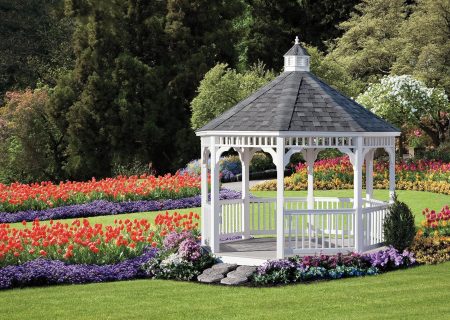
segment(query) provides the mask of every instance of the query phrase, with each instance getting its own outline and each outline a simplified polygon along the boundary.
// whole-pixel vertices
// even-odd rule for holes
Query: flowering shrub
[[[198,195],[200,192],[200,177],[184,174],[179,174],[171,175],[169,174],[164,176],[139,176],[108,178],[102,180],[98,180],[93,179],[87,182],[73,182],[71,181],[54,184],[50,182],[45,182],[30,184],[24,184],[14,183],[10,185],[0,184],[0,211],[9,212],[14,212],[22,210],[41,210],[49,208],[89,202],[96,200],[106,200],[114,202],[163,199],[176,199]]]
[[[345,277],[359,276],[376,274],[394,269],[412,266],[416,263],[414,256],[411,252],[405,250],[401,253],[393,247],[373,253],[361,255],[357,253],[353,253],[349,255],[344,255],[340,254],[332,256],[326,255],[315,256],[295,257],[287,259],[273,260],[267,261],[259,267],[253,279],[256,284],[278,284],[325,279],[335,279]]]
[[[450,164],[439,161],[420,160],[416,162],[407,162],[403,161],[396,164],[396,189],[405,190],[429,191],[446,194],[450,194]],[[348,189],[353,187],[353,168],[347,156],[337,158],[320,160],[315,162],[314,167],[314,178],[315,189],[319,190],[336,189]],[[296,166],[296,172],[289,177],[285,177],[285,190],[307,190],[307,175],[306,164],[301,163]],[[388,162],[382,161],[374,161],[374,174],[373,179],[375,188],[382,189],[388,188],[389,184],[389,166]],[[276,181],[272,180],[257,185],[252,189],[261,191],[270,190],[276,190]],[[363,166],[363,173],[365,176],[365,166]]]
[[[94,216],[113,215],[123,213],[143,212],[168,210],[199,207],[201,206],[201,196],[195,196],[180,199],[156,200],[146,200],[119,202],[114,202],[103,200],[97,200],[83,204],[79,204],[41,210],[28,210],[11,213],[7,212],[0,212],[0,223],[12,223],[24,221],[33,221],[36,219],[42,220],[91,217]],[[221,200],[226,199],[240,199],[242,193],[230,190],[224,189],[220,191],[219,197]]]
[[[187,281],[194,280],[207,268],[211,267],[215,261],[214,257],[199,245],[198,241],[198,237],[195,232],[189,231],[183,232],[172,232],[168,234],[163,243],[163,245],[154,258],[150,259],[147,263],[142,266],[148,276],[157,279],[168,279],[183,280]]]
[[[450,235],[450,210],[448,204],[442,208],[438,214],[435,210],[430,210],[427,208],[421,212],[425,216],[425,220],[422,222],[423,232],[424,236],[428,236],[436,234],[445,235]]]
[[[100,224],[91,225],[88,219],[81,220],[77,219],[70,224],[50,221],[50,225],[42,224],[37,220],[32,223],[31,228],[27,227],[27,222],[23,222],[25,229],[11,228],[10,224],[0,224],[0,266],[17,265],[39,258],[44,258],[52,260],[62,260],[72,264],[110,264],[141,255],[148,246],[161,247],[165,236],[170,232],[182,233],[192,229],[192,234],[199,232],[194,229],[199,225],[193,219],[200,219],[198,215],[193,213],[182,215],[175,212],[172,216],[166,212],[166,214],[157,216],[153,227],[146,219],[122,220],[115,220],[113,226],[104,226]]]

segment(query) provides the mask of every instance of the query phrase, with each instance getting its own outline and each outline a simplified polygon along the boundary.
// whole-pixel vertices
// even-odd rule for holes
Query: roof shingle
[[[293,72],[284,72],[268,84],[204,126],[197,131],[302,131],[345,132],[399,132],[399,130],[354,101],[346,97],[336,90],[326,84],[311,73],[303,71],[295,71]]]

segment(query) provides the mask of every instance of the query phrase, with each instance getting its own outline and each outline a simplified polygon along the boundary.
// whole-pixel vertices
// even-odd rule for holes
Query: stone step
[[[214,265],[210,268],[204,270],[202,274],[197,277],[199,282],[208,283],[219,283],[227,285],[238,285],[242,284],[247,283],[249,279],[256,270],[256,267],[250,266],[239,266],[235,264],[219,263]]]

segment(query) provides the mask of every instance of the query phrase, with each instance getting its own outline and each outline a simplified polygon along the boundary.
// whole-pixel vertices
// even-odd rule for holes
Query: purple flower
[[[264,263],[257,268],[257,273],[260,275],[266,274],[274,270],[284,270],[295,269],[296,266],[295,263],[287,259],[279,259],[277,260],[269,260]]]
[[[404,266],[410,266],[415,264],[414,254],[406,250],[401,253],[396,249],[391,246],[386,249],[371,253],[365,255],[365,258],[370,262],[372,266],[381,269],[398,268]]]
[[[97,200],[89,203],[72,205],[42,210],[30,210],[14,212],[0,212],[0,223],[12,223],[24,221],[32,221],[36,219],[42,220],[76,218],[109,215],[125,213],[142,212],[201,207],[201,197],[197,196],[179,199],[157,200],[146,200],[122,202],[114,202],[103,200]],[[242,193],[226,189],[220,190],[220,199],[240,199]]]
[[[0,289],[6,289],[16,287],[57,284],[73,284],[99,282],[127,280],[145,277],[145,272],[141,269],[142,264],[154,257],[156,251],[152,249],[139,256],[116,264],[104,265],[68,264],[62,261],[44,259],[40,258],[17,266],[8,266],[0,269]]]
[[[181,242],[182,242],[187,239],[192,239],[194,242],[194,238],[192,233],[187,231],[184,231],[179,233],[174,231],[174,232],[169,233],[164,239],[163,245],[166,250],[170,250],[177,249]]]
[[[179,247],[178,253],[186,260],[194,262],[194,261],[198,260],[201,256],[201,246],[195,241],[191,238],[188,238],[181,242],[181,243]]]

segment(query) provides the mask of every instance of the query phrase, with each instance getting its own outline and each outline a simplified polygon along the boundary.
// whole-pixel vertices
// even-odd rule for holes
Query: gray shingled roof
[[[346,97],[336,90],[326,84],[311,73],[302,71],[284,72],[268,84],[204,126],[197,131],[305,131],[328,132],[399,132],[399,130],[354,101]]]
[[[292,55],[305,56],[309,56],[309,55],[305,48],[304,49],[301,45],[296,43],[296,44],[284,54],[284,56]]]

